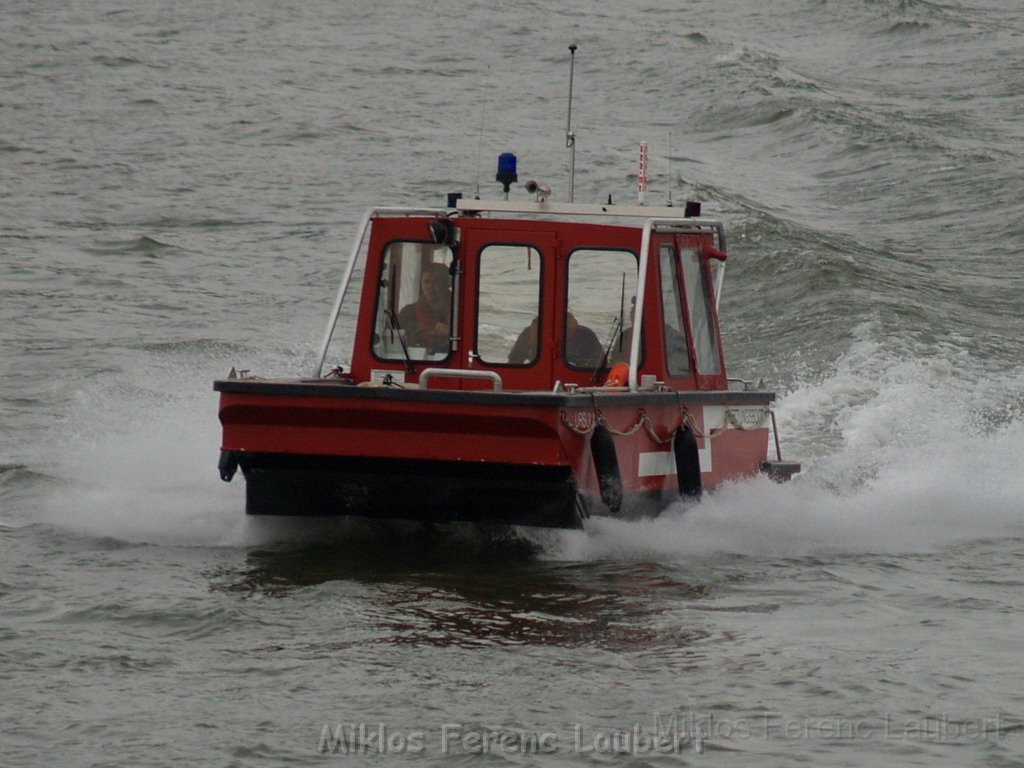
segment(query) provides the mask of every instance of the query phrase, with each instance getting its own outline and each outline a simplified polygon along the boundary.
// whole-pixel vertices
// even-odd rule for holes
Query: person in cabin
[[[629,326],[622,328],[616,336],[609,353],[609,364],[613,364],[621,362],[629,362],[631,351],[633,329],[633,325],[635,321],[636,298],[634,295],[631,300],[631,306],[629,316]],[[641,342],[641,356],[643,346]]]
[[[567,312],[565,361],[568,365],[579,368],[594,368],[599,365],[604,353],[601,343],[594,331],[578,322],[572,312]],[[533,320],[519,335],[508,357],[508,362],[514,364],[525,364],[534,360],[537,352],[538,334],[538,317]]]
[[[520,332],[508,356],[508,363],[519,365],[530,363],[535,359],[537,351],[538,329],[538,317],[535,316],[531,323]]]
[[[664,335],[666,360],[670,374],[681,375],[688,373],[689,365],[687,344],[683,333],[672,324],[670,320],[664,327]],[[635,321],[636,297],[631,299],[631,306],[629,318],[630,325],[624,328],[613,344],[609,359],[610,364],[621,362],[629,363],[632,344],[633,326]],[[641,336],[641,347],[640,356],[642,361],[644,352],[643,336]]]
[[[565,358],[568,365],[580,368],[595,368],[601,364],[604,353],[603,347],[595,332],[589,328],[579,323],[570,311],[567,315],[566,334],[566,354]]]
[[[424,266],[420,279],[420,293],[417,300],[401,309],[398,315],[399,324],[404,333],[409,346],[425,348],[429,354],[448,352],[450,336],[451,292],[451,281],[448,269],[444,264],[431,262]]]

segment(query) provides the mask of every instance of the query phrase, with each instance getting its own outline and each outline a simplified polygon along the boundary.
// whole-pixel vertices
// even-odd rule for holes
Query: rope
[[[634,435],[643,425],[643,423],[647,416],[643,409],[640,409],[640,415],[636,422],[630,427],[624,431],[617,430],[606,420],[603,414],[600,410],[596,410],[596,420],[612,434],[621,437]]]
[[[679,430],[688,426],[695,436],[704,440],[705,434],[698,427],[691,411],[680,403],[679,405],[680,411],[680,423]]]
[[[578,416],[583,415],[588,418],[584,419],[590,424],[585,428],[581,429],[569,421],[567,414],[563,409],[560,413],[561,421],[569,430],[582,437],[589,437],[593,432],[597,425],[597,420],[587,412],[578,412]]]
[[[639,417],[630,427],[624,430],[617,429],[610,424],[601,410],[595,408],[590,413],[584,412],[577,415],[576,423],[571,422],[565,410],[560,412],[561,421],[569,430],[582,437],[589,437],[598,425],[602,426],[613,435],[621,437],[632,436],[642,428],[646,430],[651,439],[657,444],[664,445],[670,443],[683,423],[672,429],[666,437],[659,436],[655,430],[653,422],[643,409],[640,409]],[[580,422],[587,423],[586,428],[579,426]],[[584,418],[580,419],[581,414]]]
[[[559,412],[561,421],[569,430],[582,437],[589,437],[599,424],[615,436],[626,437],[636,434],[641,428],[645,429],[653,442],[660,445],[665,445],[671,442],[678,431],[688,426],[697,438],[711,440],[729,428],[741,431],[750,431],[763,428],[773,412],[768,407],[763,410],[760,421],[750,426],[745,426],[739,419],[733,409],[726,409],[722,427],[709,429],[707,433],[698,428],[693,412],[679,403],[680,419],[679,424],[664,437],[657,434],[653,422],[643,409],[640,409],[638,418],[632,425],[624,430],[617,429],[610,424],[600,409],[592,406],[591,411],[577,412],[576,423],[571,423],[565,410]],[[586,428],[578,426],[581,422],[587,424]]]

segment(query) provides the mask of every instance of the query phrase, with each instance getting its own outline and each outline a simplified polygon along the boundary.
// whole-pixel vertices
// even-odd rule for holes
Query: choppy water
[[[492,763],[675,765],[1024,765],[1024,619],[1024,475],[1021,237],[1024,233],[1024,9],[1009,0],[958,3],[917,0],[537,4],[370,2],[113,4],[10,1],[0,22],[0,372],[0,686],[3,766],[466,764],[486,750]],[[491,163],[501,150],[519,153],[521,178],[539,177],[564,198],[569,176],[564,134],[568,42],[576,42],[577,200],[631,197],[637,142],[651,144],[652,200],[697,198],[728,223],[732,243],[722,314],[731,373],[777,384],[786,452],[806,467],[794,484],[742,483],[650,523],[598,522],[591,531],[489,537],[461,529],[430,536],[335,521],[313,527],[244,519],[241,486],[217,479],[218,421],[210,382],[235,365],[270,375],[308,372],[356,222],[370,204],[440,204],[449,190],[494,192]],[[660,728],[678,737],[672,749],[652,740]],[[353,731],[366,753],[345,757]]]

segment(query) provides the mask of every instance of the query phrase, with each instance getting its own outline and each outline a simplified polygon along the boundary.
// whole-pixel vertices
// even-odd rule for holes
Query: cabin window
[[[697,369],[700,374],[717,374],[721,372],[719,350],[715,330],[712,301],[713,293],[708,282],[708,271],[702,261],[696,248],[682,248],[681,253],[687,301],[696,356]]]
[[[393,242],[386,247],[382,261],[373,340],[373,352],[379,358],[386,360],[442,360],[450,354],[453,277],[448,273],[453,257],[448,246],[417,242]]]
[[[482,363],[493,364],[531,365],[536,361],[538,354],[538,320],[541,297],[541,256],[538,250],[530,245],[488,245],[482,249],[479,259],[479,281],[476,352]]]
[[[568,260],[567,293],[564,358],[567,367],[580,369],[606,368],[611,361],[629,358],[628,344],[632,334],[631,303],[636,295],[638,270],[636,256],[630,251],[614,250],[580,249],[572,252]]]
[[[686,325],[683,312],[683,306],[675,260],[675,248],[670,244],[663,244],[659,251],[659,261],[661,281],[661,294],[664,317],[664,334],[665,352],[668,374],[674,377],[690,376],[690,364],[685,332]]]

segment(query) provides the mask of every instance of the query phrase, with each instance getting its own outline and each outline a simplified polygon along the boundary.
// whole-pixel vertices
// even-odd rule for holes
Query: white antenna
[[[482,104],[480,110],[480,115],[478,123],[478,138],[477,147],[476,170],[475,199],[480,199],[480,187],[482,142],[483,136],[483,121],[484,107]]]
[[[475,199],[480,200],[481,157],[482,151],[484,117],[486,105],[483,99],[481,99],[480,109],[478,123],[478,140],[477,147],[476,172]],[[491,65],[487,64],[488,76],[490,75]]]
[[[569,202],[574,202],[575,160],[575,145],[576,135],[572,128],[572,108],[573,82],[575,55],[577,47],[574,43],[569,46],[571,58],[570,67],[569,93],[566,135],[566,147],[571,150],[570,178],[569,195]]]
[[[670,128],[668,137],[669,151],[669,180],[668,199],[667,206],[671,207],[673,205],[672,196],[672,191],[674,183],[673,168],[673,157],[672,136],[672,132]]]

